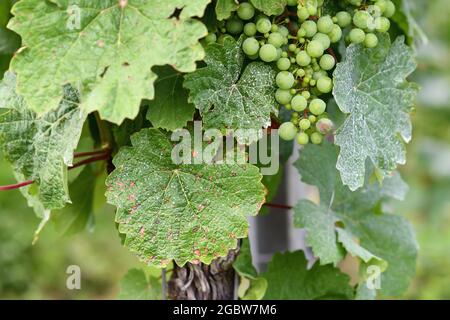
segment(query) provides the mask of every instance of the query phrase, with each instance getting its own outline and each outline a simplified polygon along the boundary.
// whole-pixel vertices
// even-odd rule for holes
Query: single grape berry
[[[321,118],[316,124],[316,130],[322,134],[326,134],[332,131],[334,125],[332,121],[330,119],[326,118]]]
[[[277,66],[279,70],[284,71],[289,70],[289,69],[291,65],[290,60],[288,58],[282,57],[277,62]]]
[[[252,37],[251,37],[244,40],[242,48],[243,48],[244,53],[250,56],[256,55],[258,53],[260,46],[258,40]]]
[[[281,34],[277,32],[274,32],[270,34],[268,39],[268,43],[271,44],[277,48],[279,48],[284,44],[285,40],[285,39]]]
[[[255,14],[255,9],[251,3],[247,2],[240,4],[237,10],[237,14],[240,19],[245,20],[249,20],[253,18]]]
[[[322,56],[324,52],[324,48],[322,44],[319,40],[313,40],[308,44],[307,48],[307,52],[311,58],[318,58]]]
[[[315,132],[311,134],[310,138],[312,143],[316,145],[318,145],[322,143],[323,141],[323,137],[320,133],[316,132]]]
[[[301,121],[300,119],[299,125],[300,129],[304,131],[308,130],[310,128],[311,124],[309,120],[307,119],[302,119]]]
[[[329,93],[331,92],[333,87],[333,83],[331,79],[327,76],[323,76],[325,77],[321,77],[318,81],[317,79],[317,89],[322,93]]]
[[[300,7],[297,11],[297,15],[301,23],[305,21],[309,18],[310,14],[307,8],[305,7]]]
[[[333,56],[329,54],[326,54],[321,57],[319,64],[322,69],[328,71],[333,69],[335,65],[335,60]],[[316,80],[318,80],[317,78]]]
[[[308,100],[311,96],[310,92],[306,91],[303,91],[301,94],[304,98]]]
[[[320,70],[315,72],[314,72],[312,76],[314,80],[318,81],[321,77],[328,76],[328,73],[324,70]]]
[[[243,32],[243,21],[237,18],[232,18],[228,20],[226,24],[226,28],[227,32],[233,35],[237,35]]]
[[[336,14],[337,22],[337,23],[341,28],[345,28],[349,26],[352,23],[352,19],[351,14],[345,11],[341,11]]]
[[[317,33],[313,38],[313,40],[317,40],[320,41],[324,49],[328,49],[330,47],[331,41],[328,35],[321,33]]]
[[[298,0],[287,0],[287,5],[290,6],[297,6],[298,4]]]
[[[297,95],[293,97],[291,101],[291,106],[293,110],[297,112],[301,112],[305,110],[307,107],[307,99],[301,95]]]
[[[255,36],[257,32],[256,28],[256,25],[252,22],[251,22],[244,24],[244,34],[249,37]]]
[[[310,109],[311,113],[318,116],[324,113],[326,108],[326,105],[324,101],[320,99],[316,99],[312,100],[309,106],[309,111]]]
[[[280,138],[286,141],[290,141],[292,140],[296,137],[297,133],[297,129],[293,123],[291,122],[285,122],[279,127],[278,131]]]
[[[217,41],[217,37],[215,33],[210,33],[205,37],[205,41],[207,44],[214,43]]]
[[[326,34],[330,32],[331,32],[332,29],[334,24],[332,18],[329,16],[321,16],[317,22],[317,28],[319,32]]]
[[[366,11],[362,10],[360,10],[355,13],[353,17],[353,22],[355,26],[361,29],[367,29],[370,23],[370,20],[374,18]]]
[[[270,44],[265,44],[260,48],[259,55],[262,61],[263,60],[265,62],[271,62],[276,60],[278,55],[277,49],[272,45]]]
[[[276,82],[279,88],[282,89],[287,90],[292,88],[294,84],[295,80],[293,74],[287,71],[282,71],[278,73],[276,77]]]
[[[334,25],[333,29],[332,30],[328,35],[331,43],[336,43],[340,41],[343,35],[341,27],[338,25]]]
[[[296,59],[296,61],[298,65],[303,67],[308,66],[311,62],[311,58],[306,51],[301,51],[297,54]]]
[[[306,33],[304,37],[311,38],[317,33],[317,23],[311,20],[307,20],[309,21],[305,21],[301,26],[301,28],[305,30]]]
[[[393,2],[391,1],[386,1],[385,5],[385,9],[383,13],[385,17],[390,18],[395,14],[396,10],[396,8]]]
[[[388,18],[383,17],[379,17],[375,19],[375,29],[379,32],[384,33],[389,31],[390,27],[390,22]]]
[[[299,145],[307,145],[309,142],[309,138],[308,134],[304,133],[305,132],[301,132],[297,134],[296,139],[296,140]]]
[[[257,21],[256,25],[257,31],[263,34],[270,32],[272,25],[269,19],[267,18],[261,18]]]
[[[286,90],[278,89],[275,94],[275,97],[278,103],[285,105],[290,104],[292,99],[292,94],[291,96],[290,90]]]
[[[367,33],[365,37],[364,44],[367,48],[375,48],[378,44],[378,39],[376,35],[372,33]]]
[[[349,35],[349,38],[352,43],[357,44],[364,42],[365,36],[365,32],[362,30],[358,28],[353,28],[355,29],[352,29]]]
[[[285,37],[288,37],[289,33],[288,27],[287,29],[285,26],[278,26],[278,30],[277,32],[281,34]]]

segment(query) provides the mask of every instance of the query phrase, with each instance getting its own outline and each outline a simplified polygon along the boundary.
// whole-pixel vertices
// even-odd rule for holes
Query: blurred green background
[[[413,222],[420,246],[416,277],[403,299],[450,299],[450,18],[450,6],[448,0],[413,0],[417,11],[416,18],[430,40],[427,45],[418,47],[419,68],[413,79],[423,87],[414,116],[414,140],[408,147],[408,164],[400,169],[411,189],[405,202],[390,203],[395,211],[402,214]],[[93,229],[70,236],[61,236],[57,228],[51,224],[45,228],[38,242],[32,247],[33,234],[39,221],[27,206],[19,191],[0,192],[0,299],[107,299],[116,297],[120,280],[128,269],[140,265],[135,257],[122,247],[114,223],[114,212],[112,208],[97,206],[94,211],[95,223]],[[82,290],[69,291],[66,287],[66,268],[71,264],[80,265],[83,275]],[[0,160],[0,184],[15,183],[9,166]]]

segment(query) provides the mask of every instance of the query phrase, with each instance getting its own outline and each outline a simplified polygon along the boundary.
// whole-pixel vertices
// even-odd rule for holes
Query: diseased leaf
[[[387,197],[403,198],[407,187],[398,174],[386,178],[382,187],[378,182],[370,183],[367,175],[364,187],[355,192],[351,192],[349,188],[343,185],[339,178],[339,173],[335,166],[338,156],[338,148],[328,143],[319,146],[309,145],[302,150],[299,160],[295,164],[302,176],[302,181],[319,187],[320,195],[325,197],[325,202],[321,199],[322,206],[309,208],[301,202],[295,210],[295,221],[297,226],[307,228],[313,239],[307,238],[308,244],[312,246],[319,259],[332,260],[333,255],[324,249],[334,248],[337,241],[343,245],[347,252],[357,257],[362,261],[361,268],[361,281],[365,280],[368,275],[367,267],[374,265],[379,267],[382,273],[381,280],[381,293],[385,295],[399,295],[405,290],[415,271],[415,261],[417,254],[417,246],[414,233],[409,223],[401,217],[387,214],[376,214],[376,210],[381,200]],[[339,227],[335,226],[334,232],[331,231],[331,222],[333,218],[339,221]],[[335,182],[334,188],[331,184],[325,183],[326,177]],[[330,214],[334,217],[323,218],[324,214]],[[316,166],[320,162],[320,171]],[[330,206],[331,212],[326,209]],[[329,231],[324,236],[325,230]],[[329,223],[323,225],[324,221]]]
[[[287,3],[286,0],[250,0],[250,1],[256,9],[260,10],[261,11],[265,14],[269,16],[274,15],[279,15],[283,12],[285,8]]]
[[[238,1],[236,0],[218,0],[216,4],[215,10],[217,18],[219,21],[224,20],[230,18],[232,13],[237,10],[238,6]]]
[[[268,267],[268,271],[261,275],[268,281],[268,290],[264,298],[268,300],[305,300],[328,299],[353,299],[353,289],[349,284],[350,278],[331,265],[321,266],[317,264],[308,270],[307,267],[308,262],[305,257],[303,252],[298,251],[290,253],[276,253]]]
[[[9,22],[9,27],[21,35],[25,49],[13,59],[12,68],[18,75],[18,91],[25,99],[31,109],[41,115],[48,111],[55,110],[63,96],[63,86],[68,83],[81,91],[81,107],[85,112],[99,111],[101,117],[112,122],[119,124],[126,118],[134,118],[138,113],[141,99],[153,99],[156,74],[150,69],[156,65],[164,65],[169,64],[181,72],[191,72],[195,70],[197,60],[203,59],[204,52],[198,40],[207,34],[206,27],[199,21],[190,17],[202,16],[209,0],[140,1],[136,0],[119,1],[115,0],[93,1],[76,0],[72,1],[62,0],[45,1],[37,0],[22,0],[13,7],[14,18]],[[177,18],[172,16],[177,9],[181,9]]]
[[[223,39],[223,44],[214,43],[207,46],[205,62],[208,66],[186,76],[184,86],[190,90],[189,99],[200,111],[206,128],[231,129],[250,129],[257,130],[271,126],[271,114],[278,114],[277,104],[273,95],[276,89],[275,80],[275,72],[269,65],[259,62],[250,63],[242,72],[244,60],[244,54],[241,49],[242,40],[237,41],[228,36]],[[239,142],[248,144],[257,140],[260,136],[246,135],[243,131],[241,134],[235,133]]]
[[[142,269],[130,269],[125,275],[121,281],[120,286],[120,291],[117,299],[126,300],[161,300],[162,296],[161,291],[161,285],[160,281],[156,278],[151,276],[149,278]]]
[[[178,72],[167,66],[157,69],[158,79],[155,83],[155,99],[150,101],[147,115],[147,119],[152,122],[152,125],[157,128],[166,129],[172,131],[185,127],[188,121],[193,119],[195,108],[193,104],[188,103],[188,92],[183,86],[184,76]]]
[[[251,165],[175,165],[171,158],[172,144],[164,134],[155,129],[144,129],[131,137],[133,147],[123,147],[113,161],[117,169],[107,178],[108,189],[107,194],[108,202],[117,207],[116,221],[119,225],[119,232],[126,235],[125,245],[137,254],[141,260],[151,265],[165,267],[172,259],[181,266],[188,262],[199,262],[210,263],[214,258],[226,255],[230,249],[237,248],[237,239],[246,237],[248,232],[247,216],[256,215],[264,201],[265,194],[258,169]]]
[[[34,186],[24,189],[34,200],[29,199],[37,211],[42,213],[42,209],[49,210],[62,208],[70,201],[67,184],[67,166],[72,165],[74,150],[78,143],[86,116],[79,108],[77,92],[69,87],[65,87],[65,93],[64,98],[56,111],[49,112],[38,118],[35,113],[29,110],[23,98],[15,93],[16,78],[13,73],[7,72],[0,86],[0,109],[4,109],[0,115],[0,139],[3,153],[8,161],[12,163],[14,169],[21,182],[25,180],[35,180]]]
[[[417,86],[405,80],[416,68],[412,50],[404,44],[404,38],[400,37],[391,45],[388,35],[380,35],[379,45],[373,49],[366,49],[361,45],[352,45],[348,48],[345,60],[338,65],[334,73],[334,87],[333,94],[338,105],[342,112],[348,114],[347,119],[336,135],[336,143],[341,149],[337,165],[344,184],[349,186],[351,190],[355,190],[363,186],[365,177],[365,165],[367,158],[383,176],[394,170],[398,164],[405,164],[405,150],[404,141],[409,142],[411,138],[411,125],[409,116],[417,91]]]

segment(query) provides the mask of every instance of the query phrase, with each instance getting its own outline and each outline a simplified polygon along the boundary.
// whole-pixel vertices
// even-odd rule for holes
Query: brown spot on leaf
[[[194,250],[194,252],[195,256],[200,257],[201,253],[199,249],[198,249]]]

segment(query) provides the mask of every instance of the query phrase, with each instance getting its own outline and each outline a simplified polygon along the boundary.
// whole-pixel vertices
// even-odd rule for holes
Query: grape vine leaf
[[[199,263],[210,263],[214,258],[226,255],[230,249],[237,248],[237,239],[246,237],[248,232],[247,216],[257,214],[265,199],[265,192],[261,181],[262,177],[257,167],[250,165],[190,165],[186,164],[176,165],[171,158],[172,143],[163,133],[156,129],[144,129],[132,136],[132,147],[123,147],[114,159],[116,169],[107,179],[107,198],[109,203],[117,207],[116,221],[119,225],[119,232],[126,235],[125,245],[138,255],[141,260],[151,265],[165,267],[172,259],[181,266],[188,262]]]
[[[341,149],[337,164],[344,184],[349,186],[353,191],[363,186],[366,169],[365,163],[367,158],[374,165],[378,175],[384,176],[396,169],[397,164],[405,164],[405,149],[404,142],[411,141],[411,124],[409,116],[418,90],[418,86],[405,80],[416,68],[416,63],[413,58],[412,50],[404,44],[404,37],[398,37],[392,46],[388,35],[380,35],[379,45],[373,49],[366,49],[361,45],[351,45],[347,50],[345,60],[338,64],[334,73],[334,87],[333,94],[340,109],[348,116],[342,127],[337,130],[336,143]]]
[[[43,1],[39,0],[21,0],[13,8],[14,17],[7,26],[22,36],[24,48],[12,61],[12,68],[18,75],[18,92],[25,97],[30,109],[41,115],[46,112],[56,109],[63,96],[63,85],[70,84],[81,91],[81,107],[85,112],[99,111],[101,117],[112,122],[119,124],[126,118],[134,118],[138,113],[141,99],[153,99],[156,74],[151,70],[152,66],[169,64],[181,72],[191,72],[196,69],[196,61],[204,59],[204,51],[198,40],[207,35],[207,29],[201,22],[191,17],[203,15],[206,6],[211,0],[193,0],[155,1],[119,0],[90,1],[80,0],[69,1],[61,0]]]
[[[379,267],[380,271],[384,271],[381,277],[381,293],[385,295],[399,295],[406,289],[415,271],[415,262],[417,254],[417,245],[411,225],[402,217],[389,214],[380,214],[378,210],[380,202],[388,197],[402,200],[408,189],[406,185],[397,173],[387,178],[382,186],[377,182],[371,183],[367,174],[365,186],[354,193],[341,182],[338,171],[335,166],[338,156],[338,147],[325,143],[320,146],[310,145],[303,149],[298,160],[294,165],[298,168],[304,182],[318,187],[321,198],[321,206],[309,203],[305,205],[305,200],[301,201],[295,209],[294,221],[296,226],[308,229],[307,243],[313,246],[313,251],[321,259],[335,263],[339,262],[336,252],[336,242],[343,246],[347,252],[361,259],[361,282],[366,279],[369,266],[373,265]],[[317,171],[318,162],[321,169]],[[327,179],[335,184],[328,183]],[[324,215],[328,215],[325,220]],[[334,223],[339,220],[339,224]]]
[[[418,38],[418,42],[422,44],[427,44],[428,40],[427,36],[420,26],[416,20],[414,16],[414,12],[423,12],[415,6],[420,5],[414,1],[406,0],[392,0],[396,6],[397,10],[392,18],[399,26],[411,40]]]
[[[216,4],[215,10],[217,18],[217,20],[221,21],[227,19],[231,17],[232,12],[236,11],[238,7],[239,6],[237,1],[235,0],[218,0]]]
[[[125,275],[122,279],[120,283],[120,291],[117,299],[124,300],[161,300],[162,296],[161,291],[161,285],[160,281],[156,278],[152,276],[147,276],[143,270],[139,269],[130,269]]]
[[[268,271],[261,275],[268,281],[268,290],[264,298],[268,300],[305,300],[328,299],[353,299],[353,288],[349,285],[350,280],[349,276],[340,272],[338,269],[330,265],[320,266],[316,263],[309,271],[307,268],[308,262],[301,250],[296,252],[280,253],[276,253],[273,258],[268,267]]]
[[[269,16],[282,14],[287,4],[287,0],[250,0],[250,1],[256,9],[260,10],[261,11],[265,14]]]
[[[72,165],[74,150],[78,143],[86,115],[78,106],[78,95],[75,90],[67,86],[65,88],[64,98],[60,103],[58,110],[49,112],[38,118],[36,114],[30,110],[21,96],[16,93],[16,76],[11,72],[7,72],[0,86],[0,109],[3,109],[0,115],[0,139],[3,153],[22,180],[35,180],[34,186],[26,189],[37,200],[41,203],[42,207],[36,202],[32,206],[41,208],[36,211],[58,209],[63,207],[70,202],[67,184],[67,166]]]
[[[166,130],[173,131],[185,127],[188,121],[192,120],[195,109],[194,105],[188,102],[188,92],[183,86],[184,77],[181,73],[177,72],[172,68],[168,66],[157,69],[158,78],[155,83],[155,99],[149,102],[149,109],[147,115],[147,119],[152,122],[152,125],[157,128],[168,129]]]
[[[276,89],[275,80],[276,73],[269,65],[258,62],[250,63],[243,72],[244,54],[241,49],[242,39],[237,41],[227,35],[223,40],[223,44],[215,43],[207,46],[205,62],[207,66],[185,76],[184,86],[190,90],[189,101],[193,103],[200,111],[206,128],[231,129],[248,129],[257,130],[268,127],[271,123],[271,114],[277,114],[278,110],[274,95]],[[247,135],[243,132],[236,132],[236,136],[239,142],[248,144],[257,140],[260,136]]]

